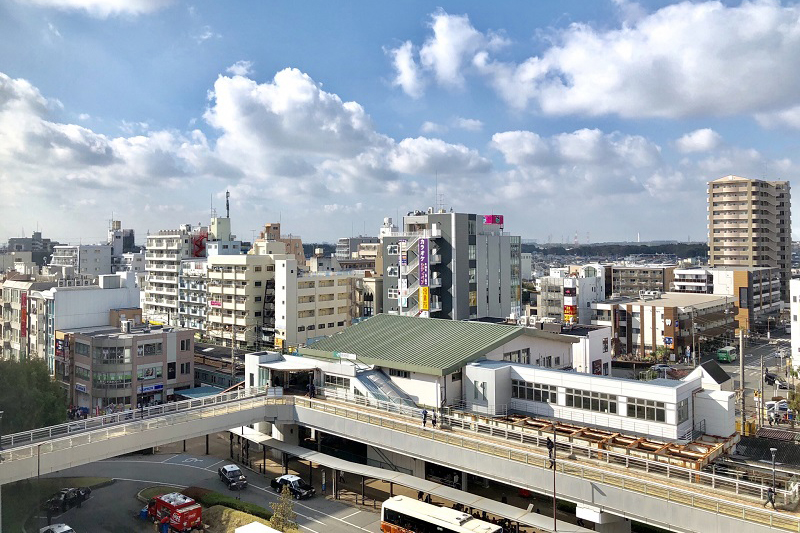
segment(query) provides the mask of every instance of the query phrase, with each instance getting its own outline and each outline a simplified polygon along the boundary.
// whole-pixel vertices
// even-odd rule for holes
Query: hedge
[[[194,499],[194,500],[207,507],[211,507],[215,505],[219,505],[240,511],[268,520],[272,518],[272,512],[256,504],[236,499],[236,498],[206,489],[198,487],[190,487],[182,491],[183,494]]]

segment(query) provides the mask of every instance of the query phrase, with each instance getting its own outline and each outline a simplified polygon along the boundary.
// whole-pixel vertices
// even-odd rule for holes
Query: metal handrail
[[[0,436],[0,448],[13,447],[29,443],[82,433],[93,430],[117,425],[139,419],[146,419],[179,411],[228,402],[261,395],[274,396],[282,396],[282,388],[254,387],[206,397],[167,403],[156,406],[135,409],[73,421],[53,426]]]
[[[277,403],[310,408],[458,446],[464,448],[507,458],[511,460],[545,468],[549,468],[549,461],[544,455],[444,431],[424,428],[417,422],[409,423],[314,399],[282,395],[282,389],[268,389],[260,387],[198,400],[190,400],[148,408],[146,418],[125,423],[124,413],[97,418],[117,418],[117,422],[108,421],[106,427],[2,451],[0,459],[14,461],[59,451],[83,444],[106,440],[170,425]],[[740,503],[721,501],[718,496],[709,496],[624,474],[611,472],[599,467],[577,464],[573,461],[559,461],[558,468],[562,473],[618,486],[624,489],[659,497],[678,503],[790,531],[800,531],[800,519],[794,516],[782,515]],[[688,482],[710,476],[712,489],[724,488],[723,481],[736,486],[739,494],[742,488],[756,488],[761,499],[765,498],[767,487],[664,464],[638,460],[653,472],[659,466],[666,470],[668,476],[673,472],[688,471]],[[421,409],[401,406],[358,397],[352,402],[419,420]],[[507,436],[515,432],[487,425],[471,423],[478,434],[482,425],[490,436]],[[615,453],[591,448],[590,453],[605,456],[608,463]],[[574,451],[580,448],[569,443],[556,442],[560,449]],[[35,437],[37,431],[48,431],[51,427],[24,433]],[[538,444],[540,437],[529,434],[530,440]],[[453,423],[449,416],[442,416],[442,423]],[[779,488],[778,493],[788,497],[788,492]],[[627,456],[629,463],[635,462],[638,458]],[[153,413],[160,409],[160,416]],[[210,405],[202,403],[210,399]]]
[[[768,526],[790,531],[800,531],[800,518],[781,514],[740,503],[721,501],[718,497],[705,495],[623,474],[612,473],[600,468],[577,464],[571,461],[557,461],[556,468],[561,474],[576,476],[589,481],[605,483],[643,494],[658,497],[668,501]],[[451,432],[424,428],[418,423],[410,424],[376,415],[372,415],[310,398],[294,397],[294,405],[323,411],[340,416],[426,438],[467,449],[506,458],[510,460],[547,469],[551,466],[549,459],[545,456],[503,446],[495,446],[476,439],[455,435]]]

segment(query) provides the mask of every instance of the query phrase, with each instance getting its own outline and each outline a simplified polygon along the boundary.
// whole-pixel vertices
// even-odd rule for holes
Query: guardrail
[[[662,499],[671,502],[740,519],[748,522],[788,531],[800,532],[800,518],[761,509],[740,503],[721,501],[718,496],[705,495],[622,474],[612,473],[602,469],[569,461],[556,460],[556,471],[562,474],[573,476],[593,482],[599,482]],[[547,456],[486,442],[445,431],[422,427],[420,423],[411,424],[322,401],[303,397],[294,397],[293,401],[295,405],[325,412],[420,437],[499,457],[549,470],[550,462]]]
[[[171,403],[135,411],[129,411],[2,437],[4,442],[14,442],[15,447],[0,451],[0,461],[20,460],[81,445],[120,437],[166,426],[240,411],[270,404],[290,404],[314,409],[476,451],[543,468],[549,468],[549,460],[546,455],[453,433],[421,427],[421,409],[357,397],[349,400],[356,404],[411,418],[415,421],[411,423],[319,400],[296,396],[284,396],[281,388],[260,387],[231,392],[201,399]],[[561,460],[557,462],[557,470],[562,473],[604,483],[701,509],[784,530],[800,532],[800,518],[771,512],[742,503],[721,501],[718,495],[702,494],[625,474],[610,472],[599,467]],[[556,440],[557,449],[576,456],[580,453],[592,458],[629,467],[638,463],[647,472],[658,473],[702,487],[732,491],[737,494],[765,498],[767,486],[756,484],[597,449],[586,448]],[[503,438],[524,444],[543,445],[545,437],[467,421],[467,427],[460,421],[445,415],[439,421],[476,433]],[[778,489],[786,502],[791,492]],[[83,424],[83,428],[70,433],[73,424]]]
[[[721,490],[765,500],[768,486],[724,475],[700,471],[664,462],[655,461],[642,457],[577,444],[560,439],[555,440],[556,447],[571,456],[584,457],[603,462],[641,471],[665,476],[669,479],[673,479],[697,485],[704,485],[713,490]],[[475,421],[470,421],[444,414],[440,418],[440,423],[474,433],[507,440],[516,443],[531,445],[544,448],[549,434],[537,435],[531,432],[517,431]],[[323,389],[323,395],[327,398],[343,400],[354,404],[413,418],[421,422],[421,408],[403,406],[362,396],[354,396],[343,391]],[[788,480],[779,480],[775,496],[782,496],[785,503],[791,499],[794,492],[788,488]]]
[[[0,448],[14,447],[53,439],[65,436],[70,436],[111,426],[127,423],[133,420],[142,420],[177,412],[214,405],[256,396],[279,397],[283,395],[283,389],[279,387],[254,387],[197,399],[183,400],[140,409],[133,409],[111,414],[103,415],[13,434],[3,435],[0,439]]]

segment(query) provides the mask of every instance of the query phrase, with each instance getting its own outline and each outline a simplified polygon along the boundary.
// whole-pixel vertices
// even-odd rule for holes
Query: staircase
[[[409,396],[390,381],[382,371],[374,369],[358,373],[356,377],[371,396],[378,400],[408,407],[416,407],[415,403]]]

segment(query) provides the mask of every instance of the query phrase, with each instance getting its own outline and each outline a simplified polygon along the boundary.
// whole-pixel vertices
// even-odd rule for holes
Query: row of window
[[[326,374],[324,377],[324,385],[328,386],[350,390],[350,379],[344,377]]]
[[[651,400],[647,400],[635,398],[628,398],[627,407],[627,412],[629,417],[637,418],[647,420],[661,422],[665,422],[665,403]],[[688,400],[686,408],[688,420]]]
[[[549,385],[526,382],[521,380],[512,380],[512,398],[522,399],[540,402],[557,403],[557,387],[554,385]]]
[[[604,413],[617,414],[617,396],[605,393],[568,388],[566,391],[566,406],[578,408]]]
[[[323,323],[316,326],[315,325],[303,326],[298,326],[298,332],[309,331],[316,329],[326,329],[326,324]],[[327,323],[327,328],[332,328],[338,326],[339,327],[344,327],[345,323],[344,321],[338,321],[334,327],[334,322]]]

